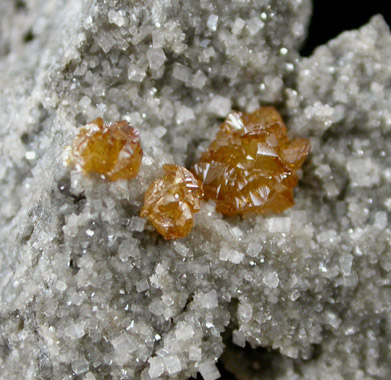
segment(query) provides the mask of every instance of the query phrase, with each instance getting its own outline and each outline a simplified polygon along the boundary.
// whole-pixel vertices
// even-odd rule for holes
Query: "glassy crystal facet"
[[[254,212],[259,214],[278,213],[294,205],[293,189],[298,183],[296,172],[302,165],[310,151],[310,145],[309,140],[303,138],[290,140],[287,135],[287,130],[279,113],[272,107],[263,107],[252,113],[236,112],[231,112],[221,126],[216,138],[192,169],[193,174],[203,183],[205,198],[216,200],[216,210],[226,215],[242,214],[248,212]]]
[[[167,164],[163,166],[165,175],[163,177],[154,181],[146,192],[144,204],[140,214],[143,217],[147,217],[161,235],[166,239],[175,239],[187,236],[193,225],[193,214],[200,210],[200,201],[203,195],[202,187],[190,171],[178,165]]]

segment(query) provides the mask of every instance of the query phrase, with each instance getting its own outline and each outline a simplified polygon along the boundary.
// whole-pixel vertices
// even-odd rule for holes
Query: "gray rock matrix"
[[[200,372],[205,380],[214,380],[220,375],[215,364],[218,357],[241,379],[391,379],[391,230],[388,222],[391,210],[391,38],[389,29],[380,15],[358,30],[345,33],[304,59],[297,52],[305,37],[311,11],[310,0],[34,0],[24,1],[0,0],[0,379],[186,379]],[[213,202],[204,203],[188,238],[166,242],[138,215],[144,192],[152,180],[162,175],[162,163],[192,164],[213,138],[219,125],[231,108],[250,111],[267,104],[275,105],[283,115],[292,136],[311,138],[312,152],[304,167],[294,207],[279,215],[224,218],[215,211]],[[62,164],[62,153],[82,125],[100,116],[107,122],[126,119],[139,129],[144,152],[142,168],[135,179],[111,183],[67,169]],[[254,349],[245,355],[246,343]]]

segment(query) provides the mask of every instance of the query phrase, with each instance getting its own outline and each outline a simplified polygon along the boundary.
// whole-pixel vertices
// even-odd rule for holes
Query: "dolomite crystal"
[[[150,186],[145,194],[144,205],[140,214],[143,217],[147,217],[157,230],[166,240],[173,239],[182,238],[188,235],[193,225],[193,214],[200,211],[200,201],[203,197],[203,193],[201,185],[190,171],[178,165],[171,165],[167,164],[163,166],[164,174],[163,178],[155,180]]]
[[[215,200],[217,204],[216,210],[226,215],[242,214],[246,212],[255,212],[259,214],[274,212],[278,213],[294,205],[293,188],[299,183],[295,171],[301,167],[310,150],[309,139],[299,139],[289,140],[287,136],[287,130],[279,113],[272,107],[263,107],[251,113],[231,112],[221,126],[216,138],[192,169],[195,176],[203,182],[206,198]]]
[[[65,161],[66,165],[74,165],[76,168],[84,173],[97,173],[110,181],[115,181],[119,179],[130,179],[135,177],[139,170],[141,163],[143,154],[138,135],[138,131],[125,121],[120,121],[106,125],[100,117],[81,128],[78,134],[75,138],[71,146],[66,149],[66,156]]]

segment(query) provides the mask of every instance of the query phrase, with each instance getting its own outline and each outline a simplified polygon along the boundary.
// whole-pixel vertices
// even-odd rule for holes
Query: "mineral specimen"
[[[217,378],[216,357],[238,369],[238,379],[266,380],[391,379],[391,53],[391,34],[384,20],[378,16],[360,30],[349,31],[305,57],[298,55],[308,26],[312,0],[191,1],[117,0],[0,0],[0,379],[150,380],[184,380],[197,377],[198,371],[208,380]],[[280,104],[288,118],[291,136],[311,136],[311,166],[304,165],[303,175],[308,187],[300,183],[293,208],[267,218],[223,218],[211,202],[203,204],[188,238],[168,242],[154,239],[138,215],[142,198],[164,163],[182,163],[202,150],[198,142],[210,133],[210,127],[233,104],[241,110],[254,110],[258,103]],[[126,120],[139,127],[144,156],[137,178],[107,184],[96,176],[65,170],[58,153],[70,141],[80,120],[94,120],[98,114],[105,120]],[[24,34],[31,29],[35,39],[24,44]],[[177,66],[188,69],[181,81]]]
[[[141,164],[143,152],[139,140],[138,131],[125,121],[120,121],[110,124],[105,124],[100,117],[82,128],[74,140],[72,146],[67,148],[66,164],[73,164],[77,169],[87,173],[94,172],[103,175],[106,180],[115,181],[121,179],[129,179],[135,177],[139,170]]]
[[[163,178],[155,180],[151,185],[145,194],[145,198],[144,205],[140,214],[143,217],[147,217],[157,230],[166,240],[171,239],[182,238],[188,235],[193,225],[193,214],[200,210],[200,201],[203,195],[202,187],[190,171],[178,165],[168,164],[163,166],[165,174]]]
[[[217,202],[216,210],[226,215],[232,215],[253,212],[260,214],[275,212],[280,212],[294,205],[293,188],[299,183],[295,171],[301,167],[310,150],[309,140],[303,138],[299,139],[289,140],[287,136],[287,130],[279,113],[272,107],[263,107],[252,113],[236,112],[231,112],[221,126],[216,138],[192,170],[196,177],[203,182],[206,198],[212,199]]]

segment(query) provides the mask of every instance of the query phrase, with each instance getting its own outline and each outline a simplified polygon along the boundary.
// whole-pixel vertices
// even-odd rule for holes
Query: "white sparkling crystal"
[[[234,23],[232,27],[232,33],[238,35],[236,34],[240,34],[242,30],[245,25],[246,24],[244,20],[240,18],[237,18]]]
[[[150,357],[148,361],[150,365],[150,367],[148,371],[150,377],[153,379],[160,377],[163,373],[165,369],[165,366],[163,360],[159,357]]]
[[[189,359],[190,361],[194,361],[198,362],[202,360],[202,352],[201,348],[195,346],[191,346],[189,349]]]
[[[195,74],[192,80],[192,86],[198,89],[202,89],[206,83],[207,81],[207,76],[200,70],[198,70]]]
[[[353,261],[353,257],[351,254],[345,253],[347,254],[342,254],[344,255],[340,258],[341,268],[342,272],[346,275],[350,275]]]
[[[252,306],[248,303],[240,302],[238,308],[238,316],[239,320],[246,322],[250,321],[253,314],[253,311]]]
[[[266,286],[272,289],[277,288],[279,284],[279,278],[278,273],[272,271],[265,274],[263,278],[263,281]]]
[[[349,160],[347,164],[347,169],[352,182],[352,187],[370,187],[375,185],[380,182],[380,171],[379,167],[377,163],[368,158],[355,158]]]
[[[210,292],[201,294],[198,295],[199,299],[199,302],[201,306],[207,309],[212,309],[218,306],[218,302],[217,293],[215,290],[211,290]]]
[[[220,254],[219,256],[222,261],[229,261],[235,264],[239,264],[243,261],[244,255],[244,254],[238,251],[230,249],[226,247],[224,247],[220,250]]]
[[[128,66],[128,79],[137,82],[142,82],[143,80],[146,76],[147,75],[145,69],[136,65],[132,64]]]
[[[177,123],[180,124],[195,119],[195,116],[193,111],[190,107],[182,106],[181,106],[178,111],[177,114]]]
[[[132,231],[142,232],[144,230],[146,221],[145,220],[145,219],[138,217],[132,217],[130,222],[130,226],[129,226]]]
[[[220,373],[215,364],[213,361],[204,361],[206,362],[202,362],[199,366],[199,370],[204,380],[215,380],[221,377]]]
[[[244,334],[240,331],[238,330],[234,330],[232,335],[232,339],[233,343],[240,347],[245,347],[246,342]]]
[[[109,22],[114,24],[120,27],[124,26],[126,22],[123,12],[117,12],[113,10],[110,10],[108,13]]]
[[[265,25],[263,21],[258,17],[254,17],[246,21],[247,27],[251,35],[254,35],[260,31],[264,26]]]
[[[89,369],[89,365],[88,361],[84,360],[77,360],[72,362],[72,369],[75,374],[78,375],[82,374],[88,371]]]
[[[269,218],[268,221],[269,231],[274,233],[277,232],[281,232],[285,233],[289,232],[291,224],[291,218],[289,217],[277,217],[273,218]]]
[[[187,67],[181,64],[175,62],[172,74],[173,78],[177,79],[177,80],[185,83],[189,83],[191,76],[191,70]]]
[[[175,245],[175,251],[180,254],[180,255],[186,257],[189,252],[189,248],[183,244],[179,242],[176,242]]]
[[[99,42],[100,47],[101,47],[104,52],[104,53],[108,53],[115,44],[115,39],[109,34],[102,36]]]
[[[123,334],[118,336],[111,341],[111,343],[115,350],[118,351],[134,352],[136,348],[130,338],[127,334]]]
[[[169,375],[170,375],[176,374],[181,371],[181,364],[179,358],[176,356],[165,356],[167,357],[163,357],[164,364],[167,371]]]
[[[36,159],[36,152],[32,151],[27,151],[25,154],[26,159],[28,160],[32,160]]]
[[[217,26],[219,17],[216,15],[210,15],[207,21],[207,25],[210,30],[215,31],[217,30]]]
[[[216,115],[220,117],[224,117],[227,116],[231,109],[231,102],[229,99],[219,95],[216,95],[212,100],[209,105],[208,110],[211,113]]]
[[[71,322],[64,330],[65,335],[71,339],[79,339],[85,335],[85,327],[84,323],[80,322],[81,323],[73,323]]]
[[[152,32],[153,49],[162,48],[164,45],[165,40],[163,31],[161,29],[157,29]]]
[[[158,316],[163,314],[163,306],[161,300],[153,300],[149,306],[149,311],[154,314]]]
[[[375,214],[375,221],[374,226],[380,230],[381,230],[385,229],[388,225],[388,216],[386,212],[380,211]]]
[[[164,52],[161,48],[152,48],[147,51],[147,56],[150,68],[155,71],[161,68],[166,60],[166,56]]]
[[[142,279],[136,283],[136,289],[138,293],[144,292],[145,291],[149,289],[149,284],[147,280],[148,279]]]
[[[178,340],[188,340],[194,336],[194,330],[192,326],[190,325],[180,325],[176,331],[175,333]]]
[[[92,372],[88,372],[83,378],[83,380],[96,380],[96,378]]]

